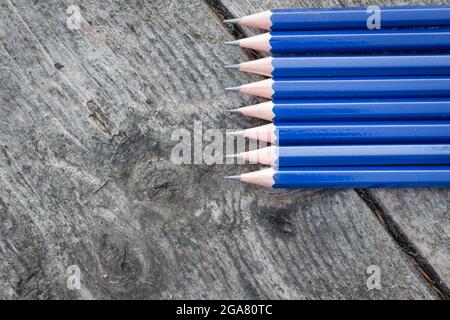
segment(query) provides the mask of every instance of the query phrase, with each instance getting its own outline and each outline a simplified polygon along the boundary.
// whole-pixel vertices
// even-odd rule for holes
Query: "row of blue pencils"
[[[264,76],[266,80],[226,89],[269,99],[267,102],[228,111],[251,117],[267,120],[270,124],[231,133],[266,142],[271,146],[229,156],[241,158],[249,162],[266,165],[267,169],[229,177],[247,183],[276,188],[450,188],[450,54],[444,53],[450,50],[450,6],[406,6],[401,7],[338,8],[332,9],[277,9],[226,21],[233,24],[262,29],[268,32],[256,36],[226,43],[248,49],[271,53],[270,57],[225,67]]]

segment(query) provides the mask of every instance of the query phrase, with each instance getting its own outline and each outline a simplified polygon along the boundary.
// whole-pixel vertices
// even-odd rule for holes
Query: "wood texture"
[[[435,270],[446,286],[450,287],[450,209],[448,205],[450,199],[448,190],[378,190],[369,192],[378,202],[387,215],[395,221],[408,238]],[[233,15],[237,17],[273,8],[307,7],[366,6],[373,5],[373,1],[335,1],[331,0],[311,2],[299,0],[295,1],[285,0],[277,1],[263,0],[248,0],[244,1],[222,0],[223,4],[228,8]],[[426,5],[449,4],[449,1],[408,1],[407,5]],[[404,1],[389,0],[391,1],[378,1],[376,5],[405,5]],[[250,35],[259,32],[246,27],[245,32]]]
[[[223,181],[223,176],[250,168],[221,165],[176,165],[168,159],[175,142],[169,138],[176,127],[192,130],[193,121],[201,121],[204,128],[233,128],[253,126],[253,121],[223,114],[225,109],[255,102],[223,91],[225,86],[254,81],[256,77],[223,71],[222,64],[246,60],[245,54],[238,49],[223,46],[222,41],[233,39],[215,11],[204,1],[81,1],[80,8],[84,19],[82,30],[67,30],[66,10],[72,1],[6,1],[0,3],[0,123],[0,299],[55,298],[59,299],[142,298],[170,299],[183,298],[397,298],[437,298],[436,294],[355,191],[277,192]],[[382,289],[369,291],[366,286],[368,265],[380,265]],[[67,267],[77,264],[81,270],[81,290],[67,289]]]
[[[378,190],[370,191],[373,196],[382,206],[383,211],[387,213],[419,250],[422,255],[435,270],[447,287],[450,285],[450,190],[445,190],[427,189],[425,190],[410,189],[406,190]]]

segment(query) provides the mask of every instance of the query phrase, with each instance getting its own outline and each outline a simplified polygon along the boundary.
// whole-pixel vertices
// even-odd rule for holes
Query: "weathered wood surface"
[[[426,189],[428,190],[407,189],[409,190],[380,190],[370,191],[375,198],[381,205],[382,210],[387,213],[419,250],[422,255],[435,270],[447,287],[450,285],[450,191],[446,190]]]
[[[438,276],[437,282],[443,282],[446,290],[450,285],[450,209],[448,205],[450,199],[448,190],[378,190],[369,192],[377,201],[383,213],[395,223],[418,250],[436,272]],[[272,8],[307,7],[366,6],[373,5],[374,1],[344,1],[332,0],[311,2],[299,0],[295,1],[287,0],[275,1],[247,0],[243,1],[229,0],[222,1],[234,16],[240,16]],[[408,1],[407,5],[419,5],[450,4],[446,1],[437,2],[431,0],[427,1]],[[405,1],[389,0],[391,1],[376,1],[376,5],[405,5]],[[245,32],[250,35],[256,31],[246,28]]]
[[[223,176],[250,169],[242,166],[176,165],[168,159],[174,143],[169,137],[175,128],[191,129],[195,120],[202,121],[203,128],[232,128],[250,126],[256,122],[224,114],[224,109],[250,103],[250,99],[223,92],[223,87],[259,79],[251,76],[225,72],[221,67],[224,63],[242,61],[247,58],[240,49],[225,47],[222,42],[233,38],[208,1],[84,1],[77,3],[85,20],[81,31],[67,30],[65,11],[72,1],[4,1],[0,2],[0,106],[2,114],[0,132],[0,298],[14,299],[39,298],[160,298],[164,299],[189,298],[437,298],[438,294],[418,271],[412,259],[399,247],[363,200],[353,191],[278,192],[223,181]],[[81,290],[71,290],[66,287],[67,267],[77,264],[81,270]],[[368,290],[366,268],[377,264],[381,270],[381,290]]]

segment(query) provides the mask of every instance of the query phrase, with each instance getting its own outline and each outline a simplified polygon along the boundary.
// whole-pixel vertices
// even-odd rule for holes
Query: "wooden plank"
[[[375,190],[370,192],[378,202],[382,204],[382,210],[392,218],[406,235],[419,250],[423,256],[435,270],[443,282],[450,287],[450,190],[424,189],[422,190],[412,189],[406,190]]]
[[[250,99],[224,93],[223,87],[258,78],[223,71],[221,65],[246,58],[240,50],[223,46],[221,42],[232,38],[213,11],[203,1],[82,1],[82,30],[69,30],[66,25],[68,1],[38,1],[32,6],[28,0],[2,2],[0,13],[0,108],[2,115],[0,130],[0,298],[190,298],[437,298],[435,294],[354,191],[278,192],[223,181],[223,176],[250,168],[219,165],[176,165],[168,159],[175,142],[169,138],[175,128],[192,129],[194,119],[201,121],[204,128],[232,128],[254,124],[242,118],[223,115],[224,109],[250,103]],[[366,269],[371,264],[381,268],[381,290],[368,290]],[[81,290],[71,290],[67,285],[68,267],[79,266],[81,274]]]
[[[400,227],[428,261],[437,273],[446,286],[450,286],[450,218],[448,204],[450,199],[448,190],[380,190],[369,193],[382,203],[384,209]],[[347,1],[343,3],[337,0],[318,1],[312,2],[299,0],[295,1],[288,0],[274,1],[246,0],[247,1],[223,0],[224,5],[237,17],[273,8],[308,7],[363,6],[373,5],[373,1]],[[419,5],[446,4],[445,0],[439,3],[431,1],[409,1],[407,5]],[[404,1],[378,1],[376,5],[403,5]],[[254,34],[255,30],[246,29],[247,34]]]

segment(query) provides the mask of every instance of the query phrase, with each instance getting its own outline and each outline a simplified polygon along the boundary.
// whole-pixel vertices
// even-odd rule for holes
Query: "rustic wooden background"
[[[177,0],[52,0],[1,0],[0,9],[0,299],[54,298],[61,299],[141,298],[145,299],[212,298],[337,299],[352,298],[375,299],[441,299],[450,297],[450,190],[359,190],[273,191],[224,181],[223,176],[251,170],[249,166],[213,165],[175,165],[168,158],[175,143],[169,138],[175,128],[192,128],[194,121],[202,121],[204,129],[252,127],[259,122],[223,112],[258,100],[224,92],[224,87],[256,80],[260,77],[225,71],[221,66],[254,58],[254,53],[223,45],[223,41],[247,36],[254,31],[224,25],[221,20],[276,7],[290,7],[422,4],[440,3],[436,1],[425,1]],[[84,18],[81,30],[68,30],[66,8],[73,4],[78,5]],[[368,290],[366,285],[368,265],[378,265],[381,270],[381,290]],[[67,289],[67,267],[77,264],[81,270],[81,290]]]

